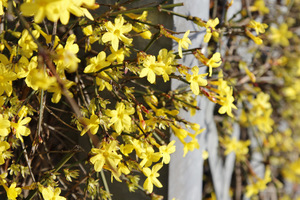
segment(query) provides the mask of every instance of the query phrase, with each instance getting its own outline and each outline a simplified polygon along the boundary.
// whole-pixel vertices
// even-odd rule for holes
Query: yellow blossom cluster
[[[236,14],[243,18],[239,21],[216,15],[205,21],[197,17],[182,15],[169,10],[181,4],[166,4],[137,8],[126,8],[131,0],[110,5],[90,0],[34,0],[14,1],[0,0],[0,185],[8,200],[31,199],[38,196],[46,200],[83,199],[112,199],[106,178],[110,174],[112,179],[127,184],[129,191],[141,190],[153,199],[162,198],[155,193],[155,187],[164,187],[159,177],[162,169],[171,162],[171,155],[177,150],[175,140],[169,141],[169,131],[183,144],[183,158],[190,152],[200,148],[199,136],[206,128],[182,118],[179,110],[189,111],[192,117],[200,108],[197,100],[200,95],[216,104],[216,118],[220,145],[223,149],[222,156],[226,157],[233,152],[236,156],[236,168],[250,175],[248,179],[243,178],[243,191],[248,198],[257,195],[281,173],[286,180],[299,183],[299,159],[295,159],[300,152],[297,120],[299,116],[300,82],[299,38],[292,31],[297,23],[284,15],[285,23],[264,21],[259,22],[254,16],[268,14],[275,11],[269,10],[263,0],[256,0],[254,4]],[[200,48],[191,49],[190,29],[179,33],[151,22],[148,15],[153,9],[190,20],[205,31],[204,41],[208,46],[207,50]],[[264,179],[258,178],[249,163],[253,152],[259,152],[264,156],[266,167]],[[173,40],[177,46],[176,50],[161,48],[155,53],[150,53],[151,46],[166,38]],[[241,45],[249,45],[249,52],[253,53],[252,63],[246,62],[236,49]],[[198,66],[186,66],[177,61],[192,53],[199,62]],[[174,80],[182,82],[184,86],[175,90],[165,90],[163,86]],[[300,1],[295,1],[287,5],[295,14],[300,8]],[[242,128],[240,137],[232,137],[234,122]],[[250,138],[255,136],[260,147],[250,150]],[[209,152],[203,150],[203,159],[209,158]],[[229,40],[227,48],[222,42],[225,38]],[[146,45],[137,46],[136,41],[143,41]],[[232,1],[225,6],[226,10],[233,5]],[[253,45],[249,38],[259,45]],[[294,151],[296,156],[290,154]]]
[[[20,172],[25,179],[34,170],[31,161],[41,150],[46,152],[49,161],[50,156],[48,142],[59,129],[45,119],[45,113],[50,114],[55,120],[74,132],[76,137],[88,135],[92,146],[87,160],[93,167],[92,174],[110,171],[114,179],[121,182],[129,180],[128,185],[136,189],[136,178],[130,178],[132,172],[138,171],[146,176],[143,187],[146,192],[153,193],[153,186],[163,187],[158,178],[160,169],[170,162],[170,154],[175,152],[175,141],[167,142],[166,131],[169,127],[184,145],[184,156],[189,152],[199,148],[197,137],[203,130],[198,124],[188,122],[180,118],[178,109],[182,108],[191,110],[193,114],[197,108],[196,96],[202,94],[202,88],[208,85],[206,78],[207,74],[199,75],[199,66],[188,67],[177,64],[177,59],[183,56],[182,49],[188,50],[191,40],[188,38],[190,31],[186,31],[182,38],[177,37],[162,26],[156,26],[160,34],[178,41],[178,52],[162,48],[156,56],[133,48],[134,32],[145,40],[156,39],[150,30],[153,25],[146,19],[149,11],[92,16],[89,10],[100,8],[95,1],[56,0],[54,1],[40,0],[13,3],[1,0],[2,15],[12,9],[21,28],[9,29],[2,32],[0,59],[0,89],[1,101],[0,128],[1,132],[0,151],[0,165],[8,166],[11,173],[18,177]],[[37,180],[32,179],[34,183],[21,188],[21,183],[10,181],[19,179],[4,176],[1,180],[1,184],[6,191],[8,199],[14,199],[27,193],[29,198],[39,192],[44,199],[67,199],[61,196],[62,190],[56,180],[62,176],[59,170],[62,166],[66,181],[73,182],[79,175],[78,170],[64,165],[71,157],[66,156],[58,165],[50,165],[52,169],[45,172],[41,179]],[[172,91],[168,93],[149,87],[149,83],[154,86],[158,81],[169,82],[173,77],[191,85],[184,92]],[[220,54],[216,53],[211,59],[204,59],[211,77],[213,68],[219,67],[222,63]],[[92,199],[100,191],[95,189],[97,181],[91,177],[88,180],[88,194]],[[31,148],[30,152],[23,153],[24,159],[12,159],[20,145]],[[69,25],[76,26],[84,37],[80,38],[73,30],[67,30]],[[60,115],[57,111],[72,113]],[[101,190],[102,195],[106,195],[107,190]],[[47,97],[51,95],[51,106]],[[69,109],[60,107],[65,104]],[[71,154],[78,151],[72,149]],[[29,193],[21,190],[31,190]],[[217,32],[213,32],[214,38]]]

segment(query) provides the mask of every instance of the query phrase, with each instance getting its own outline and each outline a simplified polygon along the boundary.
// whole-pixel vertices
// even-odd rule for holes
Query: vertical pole
[[[200,148],[188,153],[184,159],[183,156],[183,146],[178,139],[173,135],[170,140],[176,140],[176,152],[172,155],[171,162],[169,166],[169,190],[168,194],[169,200],[173,198],[180,200],[188,199],[191,200],[198,200],[202,199],[202,189],[203,167],[202,151],[205,149],[205,138],[206,130],[197,136],[201,147]],[[208,20],[209,14],[209,0],[192,0],[186,1],[178,0],[174,0],[174,3],[184,2],[184,6],[175,8],[173,11],[186,15],[196,16],[204,20]],[[191,31],[189,37],[193,44],[188,48],[197,48],[201,46],[203,49],[203,40],[204,34],[203,32],[193,33],[193,31],[198,31],[201,29],[197,25],[192,22],[176,16],[174,16],[174,30],[178,32],[184,32],[187,30]],[[198,106],[202,109],[192,117],[186,111],[180,111],[181,117],[192,122],[199,123],[202,129],[204,126],[204,120],[206,109],[207,99],[198,96]],[[184,56],[181,64],[191,67],[200,65],[193,55]],[[172,90],[176,89],[182,86],[182,82],[173,79],[171,85]],[[200,68],[200,73],[205,73],[206,68]],[[174,43],[174,50],[177,51],[177,44]]]

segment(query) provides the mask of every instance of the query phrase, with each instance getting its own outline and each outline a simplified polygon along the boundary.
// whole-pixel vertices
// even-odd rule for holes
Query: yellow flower
[[[50,85],[52,85],[55,81],[56,83],[56,78],[54,77],[50,77],[41,69],[34,69],[30,71],[25,80],[27,86],[32,88],[35,90],[41,89],[46,90],[48,89]]]
[[[120,102],[118,102],[116,106],[116,110],[109,110],[111,109],[106,110],[106,114],[110,117],[111,117],[109,126],[113,125],[116,132],[119,134],[124,130],[125,131],[130,131],[131,127],[131,119],[130,115],[134,114],[135,110],[133,107],[126,108],[124,103]]]
[[[56,103],[58,103],[60,101],[62,94],[62,89],[58,82],[54,82],[48,87],[47,91],[49,92],[53,92],[54,93],[51,99],[51,102]],[[73,95],[68,89],[74,85],[76,84],[72,81],[67,80],[64,76],[61,80],[64,85],[64,87],[67,91],[68,95],[71,97],[73,97]]]
[[[256,29],[255,30],[257,35],[260,33],[265,33],[265,29],[269,26],[268,25],[264,23],[260,23],[254,20],[251,20],[248,26],[250,28]]]
[[[37,56],[35,56],[31,57],[29,64],[27,61],[28,61],[26,57],[22,56],[18,63],[18,67],[15,68],[15,72],[17,73],[18,78],[22,78],[27,77],[31,70],[37,68],[38,64],[37,60]]]
[[[23,54],[28,58],[32,56],[34,50],[35,52],[38,48],[38,47],[31,35],[29,33],[27,29],[24,29],[22,33],[22,35],[18,42],[18,43],[21,48]],[[40,33],[36,30],[31,31],[31,32],[35,39],[38,39],[40,35]]]
[[[143,31],[139,33],[140,36],[145,39],[151,39],[152,35],[151,31],[147,30],[143,30]]]
[[[90,131],[90,133],[94,135],[98,132],[100,121],[99,117],[93,113],[92,114],[90,118],[91,119],[86,118],[82,118],[81,121],[85,126],[81,133],[81,137],[83,135],[88,131]]]
[[[80,17],[84,15],[84,13],[82,9],[80,7],[82,3],[82,1],[80,0],[63,0],[59,11],[59,18],[62,24],[66,25],[69,21],[70,17],[70,13],[74,14],[75,16]]]
[[[7,7],[7,0],[0,0],[0,15],[3,15],[4,13],[3,8],[6,7]]]
[[[22,135],[23,136],[27,136],[31,133],[29,127],[28,129],[25,125],[29,123],[31,120],[30,116],[25,118],[20,118],[17,123],[13,122],[11,122],[11,125],[15,130],[16,137],[21,140],[22,143],[23,141]]]
[[[198,149],[200,148],[200,146],[197,138],[193,138],[190,142],[185,142],[183,143],[184,147],[183,151],[184,150],[183,158],[184,157],[185,157],[189,151],[194,151],[195,148]]]
[[[55,189],[51,187],[43,187],[41,190],[42,195],[44,199],[45,200],[66,200],[66,198],[61,196],[60,197],[61,189],[59,188],[55,188]]]
[[[140,77],[144,77],[147,76],[147,80],[152,84],[154,84],[156,80],[156,75],[162,75],[163,71],[162,67],[165,65],[161,62],[156,62],[156,60],[155,56],[150,55],[146,57],[143,63],[144,68],[142,69],[140,73]]]
[[[163,71],[162,75],[164,80],[164,82],[169,81],[169,75],[175,72],[176,71],[176,67],[172,66],[176,64],[176,62],[175,57],[176,57],[173,53],[173,51],[169,51],[169,53],[167,49],[162,49],[159,51],[159,55],[157,56],[157,60],[160,64],[161,61],[164,65],[162,67]]]
[[[95,9],[99,6],[95,6],[95,0],[88,1],[76,0],[29,0],[21,5],[20,9],[21,9],[23,15],[26,16],[34,16],[34,21],[37,23],[41,23],[44,18],[47,17],[50,21],[55,22],[56,22],[60,19],[61,23],[65,25],[68,23],[70,17],[70,13],[71,13],[78,17],[84,16],[84,15],[90,19],[93,20],[93,18],[86,8],[81,7],[83,4],[89,8]]]
[[[70,170],[66,168],[66,169],[63,170],[67,181],[72,182],[72,178],[76,179],[79,175],[79,170]]]
[[[198,149],[200,148],[200,146],[197,138],[195,138],[205,130],[206,129],[200,129],[200,125],[196,124],[199,128],[195,130],[195,133],[193,134],[189,132],[187,132],[188,134],[192,139],[189,143],[183,142],[184,146],[184,153],[183,157],[185,157],[189,150],[190,151],[194,151],[195,148]]]
[[[129,55],[126,50],[127,49],[121,48],[120,49],[116,51],[111,47],[110,46],[111,53],[107,58],[108,61],[110,62],[114,62],[116,59],[118,63],[122,63],[124,60],[126,54],[128,56]]]
[[[107,61],[106,60],[106,53],[103,51],[102,51],[95,57],[93,57],[89,60],[90,64],[84,69],[84,73],[93,73],[98,71],[110,65],[111,63]]]
[[[256,0],[253,5],[253,6],[250,7],[250,10],[253,11],[258,11],[261,15],[269,13],[269,8],[265,6],[265,4],[264,0]]]
[[[156,178],[160,176],[159,173],[157,173],[162,167],[163,165],[159,163],[159,164],[154,165],[152,168],[152,170],[146,167],[142,169],[144,174],[147,178],[144,183],[143,186],[144,189],[151,193],[152,193],[153,189],[153,185],[154,185],[160,188],[163,187],[159,180]]]
[[[143,23],[135,22],[133,25],[132,30],[138,33],[139,33],[140,36],[145,39],[151,39],[152,34],[149,30],[148,31],[149,27],[148,25]],[[142,14],[138,14],[130,13],[125,15],[131,18],[131,19],[135,19],[137,21],[146,22],[147,14],[148,16],[148,11],[144,11]]]
[[[125,25],[124,26],[125,21],[123,17],[121,15],[116,18],[115,19],[115,24],[109,21],[105,24],[105,26],[108,32],[105,33],[102,37],[102,41],[105,43],[111,41],[112,48],[116,51],[118,50],[119,44],[119,40],[120,40],[126,44],[131,44],[132,41],[133,40],[128,38],[124,35],[132,30],[132,25],[128,23]]]
[[[51,21],[55,22],[58,21],[59,18],[62,5],[62,0],[35,0],[37,1],[30,0],[32,1],[28,1],[22,4],[20,8],[24,16],[33,16],[34,14],[34,21],[37,23],[41,23],[43,19],[47,16],[47,18]]]
[[[219,52],[215,52],[217,53],[214,53],[212,57],[210,58],[206,64],[209,68],[209,76],[213,75],[212,74],[212,68],[214,68],[219,67],[222,63],[221,58],[221,54]]]
[[[227,155],[233,152],[236,154],[237,161],[245,161],[248,154],[248,147],[250,144],[251,143],[250,140],[243,141],[239,141],[235,138],[229,138],[227,135],[225,138],[221,138],[219,139],[222,144],[224,145],[226,150],[225,150],[224,154]]]
[[[8,95],[6,96],[10,96],[12,92],[12,81],[13,81],[17,79],[17,74],[7,68],[3,63],[0,63],[0,94],[1,96],[4,92]]]
[[[17,75],[18,79],[26,77],[28,75],[29,71],[28,66],[29,68],[29,63],[28,59],[24,56],[22,56],[19,60],[17,64],[14,67],[14,71]]]
[[[220,97],[221,101],[221,105],[223,105],[219,108],[218,112],[221,114],[224,114],[225,112],[229,115],[227,116],[233,117],[232,110],[232,108],[237,109],[237,107],[233,104],[234,100],[234,97],[232,96],[233,92],[233,90],[231,87],[228,91],[227,89],[228,92],[227,92],[225,97]]]
[[[94,168],[96,172],[100,172],[102,169],[104,165],[113,173],[114,177],[118,180],[119,175],[120,176],[117,166],[121,160],[122,158],[123,157],[116,152],[118,146],[117,145],[117,141],[113,140],[115,141],[112,141],[108,144],[105,142],[102,143],[102,147],[98,148],[92,148],[91,150],[92,158],[91,156],[90,161],[94,166]]]
[[[112,85],[109,81],[112,79],[105,73],[101,73],[103,72],[99,73],[98,72],[96,79],[96,83],[99,87],[99,91],[103,91],[106,87],[107,89],[107,90],[111,91],[112,89]]]
[[[209,152],[207,150],[203,150],[202,153],[202,159],[204,160],[208,159],[209,155]]]
[[[288,30],[288,25],[286,23],[282,23],[279,28],[279,29],[274,28],[276,27],[271,27],[270,30],[270,37],[271,41],[275,44],[281,44],[283,46],[287,46],[289,45],[289,41],[288,39],[292,38],[293,34],[292,32]]]
[[[265,110],[272,108],[272,106],[270,102],[270,95],[266,93],[262,92],[259,92],[256,97],[255,99],[251,100],[251,103],[255,109],[262,109],[261,112],[261,113],[265,112]]]
[[[199,72],[199,68],[196,66],[194,66],[191,71],[194,73],[192,75],[188,74],[186,76],[186,80],[190,83],[190,87],[192,91],[195,95],[198,95],[200,92],[199,87],[202,86],[206,86],[207,84],[207,80],[203,78],[203,77],[207,76],[207,72],[206,74],[198,74]]]
[[[92,44],[100,39],[100,37],[95,34],[95,29],[94,31],[92,25],[89,25],[84,28],[82,30],[85,35],[89,37],[90,41],[91,45]]]
[[[216,18],[213,20],[211,19],[207,21],[206,26],[206,33],[204,37],[204,42],[208,43],[211,38],[212,35],[216,40],[219,36],[219,33],[217,32],[215,28],[219,23],[219,19],[217,18]]]
[[[264,191],[266,189],[267,185],[271,180],[271,171],[269,167],[266,167],[266,169],[264,179],[260,179],[256,182],[250,185],[247,185],[246,188],[246,197],[250,198],[251,196],[256,195],[261,191]]]
[[[182,128],[178,128],[175,126],[171,125],[172,131],[173,131],[175,136],[178,137],[179,140],[183,143],[184,143],[184,139],[188,136],[188,131]]]
[[[76,54],[78,53],[79,49],[78,45],[74,43],[76,39],[76,35],[72,34],[67,39],[65,47],[59,44],[56,49],[57,55],[58,55],[58,59],[56,59],[58,73],[63,74],[65,70],[70,73],[77,71],[78,63],[80,63],[80,59],[77,58]]]
[[[10,132],[10,126],[11,124],[9,120],[8,121],[8,116],[0,114],[0,136],[4,137],[8,135]]]
[[[0,165],[3,165],[5,162],[5,157],[6,159],[5,155],[3,155],[4,152],[10,148],[10,146],[8,142],[4,141],[0,141]],[[0,130],[1,132],[1,128]]]
[[[16,187],[16,183],[14,181],[6,191],[7,193],[7,198],[10,200],[16,200],[16,199],[18,196],[22,191],[23,190],[19,187]]]
[[[154,150],[152,146],[150,145],[145,146],[147,147],[143,146],[142,147],[140,146],[135,146],[135,148],[144,148],[140,151],[142,151],[141,155],[139,157],[143,159],[140,164],[141,167],[149,167],[153,162],[157,162],[161,157],[162,154],[158,153],[159,152],[154,152]]]
[[[94,31],[92,25],[89,25],[82,29],[82,30],[85,36],[86,34],[87,38],[85,46],[85,51],[87,51],[91,50],[91,44],[95,43],[96,41],[100,40],[100,32],[99,34],[100,29],[99,27],[94,29]]]
[[[118,170],[119,174],[123,174],[122,173],[127,175],[130,174],[130,170],[129,169],[125,164],[120,162],[118,165]]]
[[[123,154],[126,156],[128,156],[128,154],[129,154],[133,151],[134,147],[132,144],[124,144],[126,145],[122,144],[120,146],[120,150],[122,153]]]
[[[255,124],[259,130],[266,133],[271,133],[273,129],[274,122],[271,116],[273,111],[272,109],[269,109],[262,112],[260,116],[256,116],[252,122],[254,126]]]
[[[178,52],[180,57],[182,57],[182,48],[187,49],[188,49],[189,44],[192,44],[190,38],[189,40],[188,36],[190,32],[190,30],[187,30],[184,35],[182,39],[175,40],[178,42]]]
[[[263,42],[263,40],[257,36],[255,36],[247,29],[245,29],[245,31],[246,35],[252,39],[257,45],[261,45]]]
[[[175,140],[171,141],[168,145],[164,145],[159,147],[159,150],[162,155],[163,159],[162,160],[163,163],[168,164],[169,164],[170,160],[170,154],[174,153],[176,149],[175,145],[174,147]]]

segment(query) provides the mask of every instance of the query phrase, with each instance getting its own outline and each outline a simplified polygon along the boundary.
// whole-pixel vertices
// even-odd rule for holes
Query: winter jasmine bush
[[[288,7],[291,13],[281,13],[279,9],[269,9],[263,0],[254,0],[249,8],[243,8],[234,16],[240,16],[239,20],[213,16],[207,21],[173,12],[173,8],[184,4],[166,4],[165,0],[160,4],[131,9],[127,7],[133,0],[121,1],[111,5],[91,0],[31,0],[25,1],[1,0],[0,5],[0,164],[1,171],[0,182],[2,194],[11,200],[18,199],[112,199],[104,172],[111,174],[111,181],[126,183],[130,192],[140,190],[153,199],[163,199],[152,190],[163,186],[159,179],[161,167],[170,163],[170,155],[176,151],[176,141],[169,141],[167,131],[171,131],[183,145],[184,157],[188,152],[199,148],[197,137],[205,128],[181,118],[178,113],[182,108],[193,114],[198,110],[196,96],[203,96],[216,104],[216,120],[220,134],[219,140],[222,154],[226,156],[231,153],[236,153],[236,167],[248,175],[240,186],[245,196],[253,198],[272,184],[277,186],[278,197],[288,199],[296,194],[285,194],[282,186],[287,180],[299,187],[299,157],[298,111],[300,63],[299,56],[299,36],[292,31],[297,28],[299,17],[291,18],[300,10],[300,2],[296,0],[275,4],[276,7]],[[199,31],[206,31],[203,42],[209,46],[205,53],[202,48],[190,49],[189,29],[182,36],[160,24],[153,24],[147,14],[153,10],[182,17],[199,25]],[[266,169],[264,177],[258,177],[249,163],[252,155],[250,149],[250,131],[261,143],[259,149],[251,150],[260,152],[264,157]],[[149,54],[147,50],[166,37],[178,43],[178,50],[163,48],[156,55]],[[168,82],[173,79],[185,83],[187,87],[167,92],[161,91],[155,84],[159,81]],[[239,42],[247,45],[253,55],[253,63],[248,63],[232,49],[237,48]],[[193,54],[199,61],[199,66],[185,66],[177,62],[188,54]],[[240,139],[231,137],[232,123],[239,123],[244,131]],[[147,48],[143,50],[133,44],[138,36],[148,43]],[[232,42],[226,46],[224,55],[217,46],[222,44],[222,39],[228,39]],[[284,22],[269,18],[270,14],[281,16]],[[207,73],[199,74],[199,67],[206,67]],[[209,194],[213,197],[213,191],[204,191],[204,196]],[[227,2],[225,11],[235,2]],[[235,199],[243,197],[234,192]],[[238,188],[233,182],[232,191]],[[103,12],[95,12],[101,8],[105,8]],[[204,160],[210,155],[206,152]],[[82,145],[84,139],[88,145]]]

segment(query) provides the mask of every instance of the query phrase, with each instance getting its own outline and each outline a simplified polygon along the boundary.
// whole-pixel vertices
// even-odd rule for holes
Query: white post
[[[197,136],[201,147],[200,148],[188,153],[184,159],[183,156],[183,145],[173,135],[170,140],[176,140],[176,152],[172,155],[171,162],[169,166],[169,189],[168,194],[169,200],[176,197],[176,200],[198,200],[202,199],[202,185],[203,165],[202,152],[204,147],[206,131]],[[175,8],[173,11],[186,15],[196,16],[204,20],[208,20],[209,12],[209,0],[190,0],[186,1],[178,0],[174,0],[174,3],[184,2],[184,6]],[[192,31],[199,31],[200,29],[192,22],[179,17],[174,16],[174,29],[178,32],[184,32],[187,30],[191,31],[189,37],[193,44],[188,48],[196,48],[201,46],[203,42],[204,33],[193,33]],[[204,127],[204,118],[206,115],[206,104],[208,103],[206,98],[199,98],[198,105],[201,109],[195,116],[191,117],[189,113],[181,111],[180,116],[187,120],[200,124],[201,127]],[[182,60],[182,64],[191,67],[200,65],[193,55],[188,55]],[[172,90],[178,88],[182,82],[174,80],[171,84]],[[205,73],[204,68],[200,69],[200,73]],[[174,50],[177,51],[177,44],[174,44]]]

